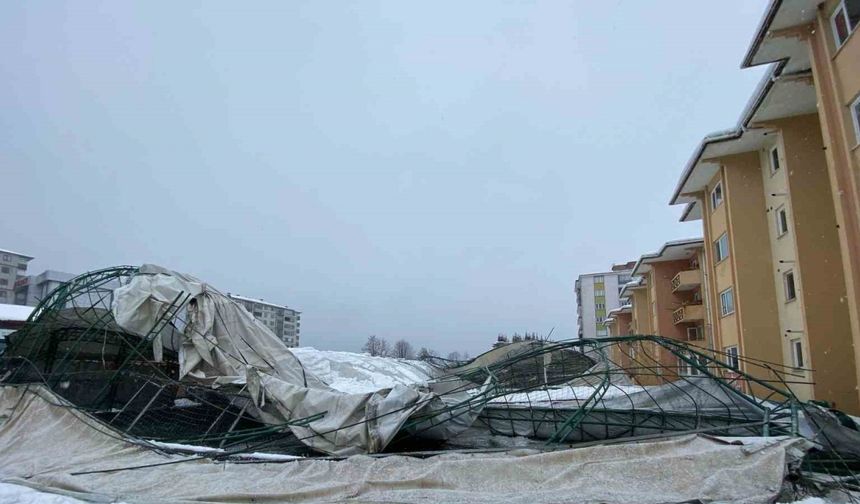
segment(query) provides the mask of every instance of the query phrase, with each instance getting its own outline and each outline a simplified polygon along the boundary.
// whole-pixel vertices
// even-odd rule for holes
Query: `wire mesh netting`
[[[526,446],[546,450],[611,442],[625,442],[694,433],[727,436],[805,436],[817,444],[797,470],[809,485],[835,485],[847,490],[860,490],[855,471],[860,467],[860,434],[853,419],[823,406],[801,401],[791,391],[800,381],[795,370],[657,336],[644,335],[585,340],[551,341],[533,339],[502,345],[466,362],[435,361],[435,378],[424,383],[406,384],[427,395],[398,428],[396,436],[379,451],[420,454],[450,450],[482,450]],[[40,385],[48,388],[88,419],[109,427],[126,439],[219,448],[208,456],[223,457],[251,450],[307,456],[322,455],[308,439],[332,434],[315,424],[333,413],[329,411],[276,421],[260,407],[251,382],[217,383],[190,374],[179,377],[184,357],[182,343],[190,337],[189,315],[195,309],[192,293],[182,292],[160,306],[149,331],[141,335],[119,327],[114,312],[115,291],[141,273],[137,267],[116,267],[84,274],[59,287],[38,305],[24,326],[10,336],[2,361],[3,385]],[[352,424],[340,424],[336,430],[379,422],[403,412],[404,408],[369,410]]]

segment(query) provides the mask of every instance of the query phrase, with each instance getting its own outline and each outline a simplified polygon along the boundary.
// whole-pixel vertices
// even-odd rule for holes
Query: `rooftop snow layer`
[[[28,306],[4,304],[0,304],[0,321],[10,321],[23,322],[27,320],[34,308],[35,307]]]

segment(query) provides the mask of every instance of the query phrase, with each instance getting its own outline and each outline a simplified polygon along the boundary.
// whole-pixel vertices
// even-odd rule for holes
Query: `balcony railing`
[[[673,278],[671,283],[673,292],[691,290],[700,287],[701,283],[701,279],[700,270],[696,269],[697,270],[686,270],[680,272]]]
[[[704,312],[703,305],[699,304],[689,304],[681,307],[675,310],[672,315],[674,324],[695,322],[704,320]]]

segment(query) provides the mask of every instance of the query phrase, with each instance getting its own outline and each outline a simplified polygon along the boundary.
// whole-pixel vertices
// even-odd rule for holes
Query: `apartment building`
[[[300,347],[301,317],[301,312],[285,306],[266,302],[260,299],[256,299],[228,293],[229,297],[247,309],[253,316],[264,324],[289,347]]]
[[[15,283],[21,277],[26,275],[27,265],[34,257],[7,250],[0,249],[0,304],[14,304],[15,294]]]
[[[607,337],[608,331],[604,323],[609,311],[621,305],[619,294],[622,287],[631,280],[632,267],[636,263],[632,262],[613,265],[610,271],[580,275],[575,283],[575,290],[577,302],[577,311],[578,333],[579,338],[590,338]]]
[[[37,306],[40,301],[45,298],[55,289],[75,277],[76,275],[64,272],[52,270],[46,270],[38,275],[23,276],[19,277],[15,283],[14,290],[14,304],[18,305]]]
[[[744,369],[743,357],[784,365],[782,371],[797,379],[789,386],[802,399],[826,400],[847,411],[860,411],[858,396],[858,303],[860,234],[856,179],[860,128],[855,103],[860,85],[860,38],[854,37],[860,1],[772,1],[742,66],[774,62],[746,106],[735,128],[705,136],[686,166],[670,203],[686,205],[681,221],[702,221],[704,240],[704,296],[714,301],[706,306],[713,322],[709,337],[730,362]],[[744,370],[765,379],[779,379],[758,366]]]
[[[704,273],[701,267],[704,251],[704,241],[700,238],[667,242],[656,252],[643,255],[635,264],[632,270],[633,280],[623,286],[620,295],[629,302],[610,312],[606,323],[611,335],[634,334],[653,334],[698,346],[708,349],[709,319],[705,308],[706,300],[702,290]],[[637,343],[635,348],[631,346],[624,352],[614,357],[621,367],[654,368],[653,382],[658,382],[662,374],[694,374],[698,372],[658,345]],[[616,346],[618,353],[624,346]]]
[[[775,62],[782,78],[799,78],[808,83],[809,92],[815,101],[826,163],[826,177],[830,182],[832,203],[836,219],[838,240],[843,259],[842,264],[846,286],[846,303],[851,323],[856,361],[860,359],[860,37],[857,33],[860,22],[860,0],[828,0],[773,1],[769,4],[742,64],[743,68]]]

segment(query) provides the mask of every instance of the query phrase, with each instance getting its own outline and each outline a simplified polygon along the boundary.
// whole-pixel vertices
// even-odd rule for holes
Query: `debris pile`
[[[380,358],[289,348],[246,310],[201,280],[152,265],[110,268],[81,275],[56,290],[35,309],[25,325],[10,336],[0,369],[5,419],[24,418],[26,397],[37,397],[56,415],[58,408],[98,433],[187,461],[201,458],[249,463],[280,463],[357,455],[462,456],[527,447],[534,454],[594,446],[644,446],[648,443],[697,443],[696,453],[712,450],[695,439],[739,438],[781,453],[778,479],[821,491],[835,487],[849,494],[860,488],[855,471],[860,465],[860,433],[850,417],[795,398],[788,386],[791,372],[762,362],[743,362],[744,373],[725,362],[732,362],[718,352],[651,335],[554,342],[532,339],[503,344],[467,362],[378,362]],[[124,466],[89,468],[85,473],[117,473]],[[0,423],[1,440],[13,422]]]

